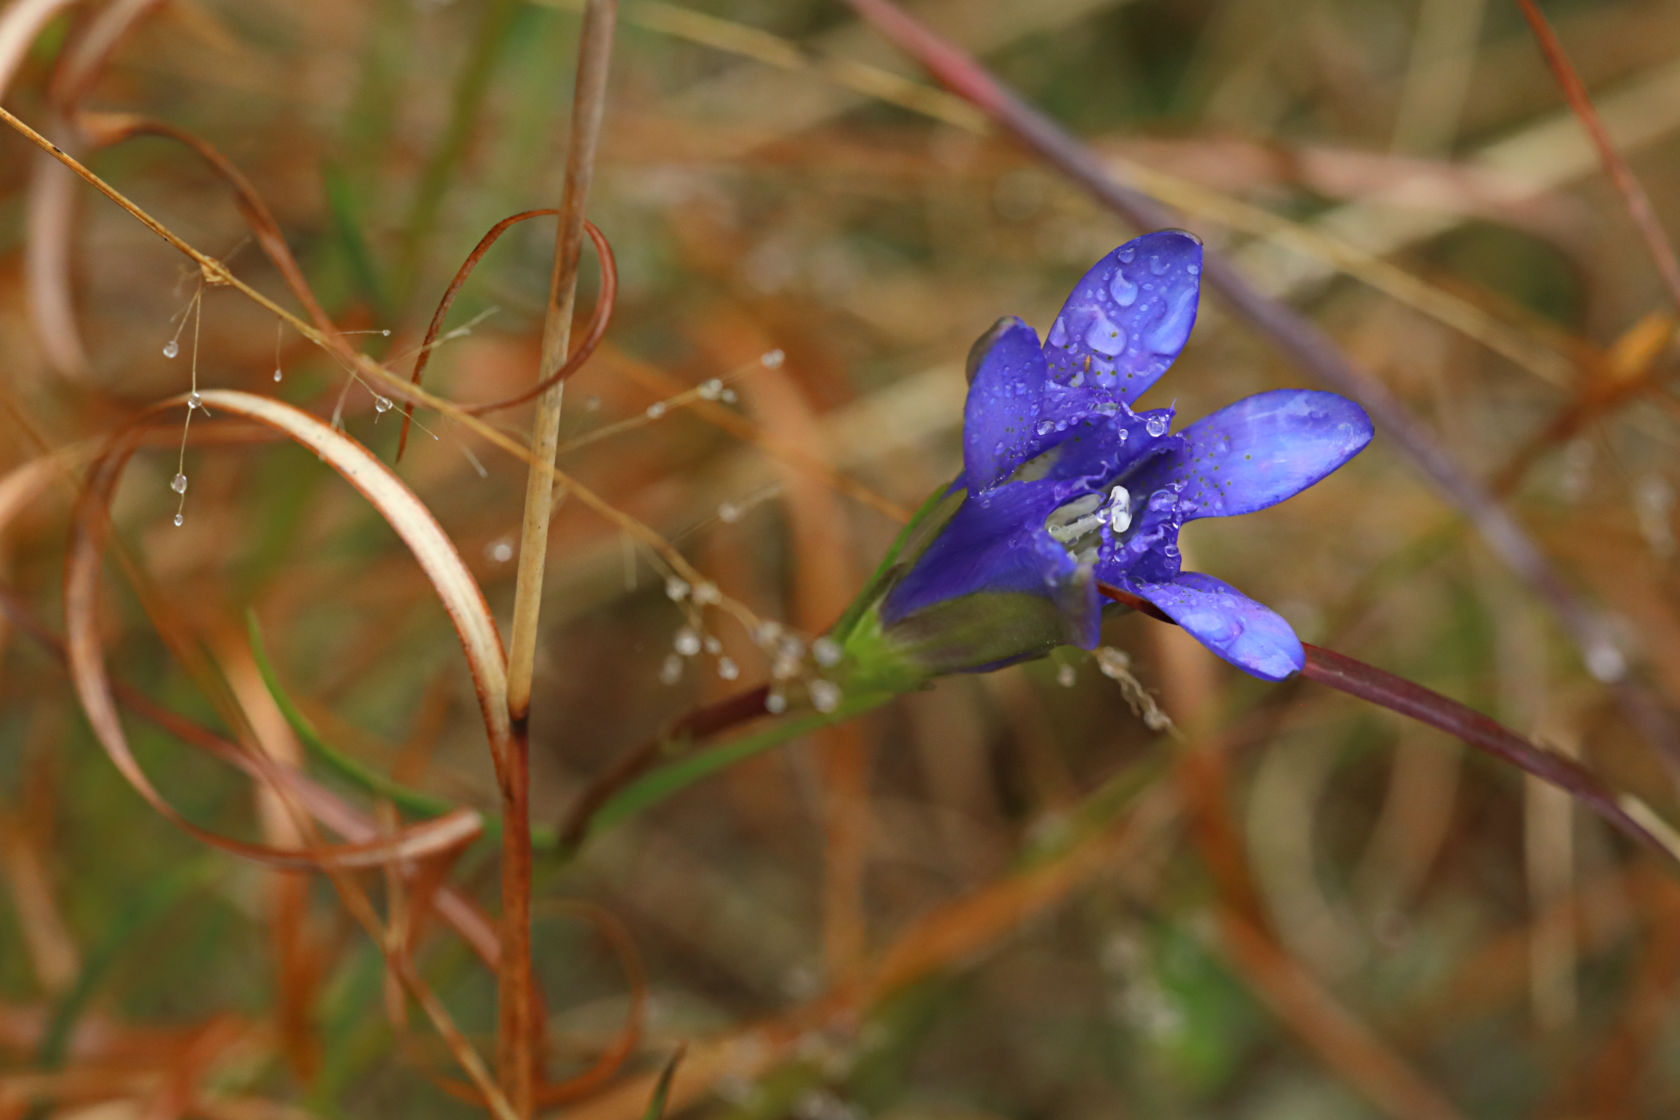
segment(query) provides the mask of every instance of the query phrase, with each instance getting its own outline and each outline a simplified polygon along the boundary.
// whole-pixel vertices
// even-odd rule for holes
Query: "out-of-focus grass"
[[[1154,734],[1085,658],[959,680],[731,769],[626,822],[542,878],[537,943],[552,1079],[583,1071],[624,1028],[632,985],[586,923],[545,910],[541,898],[592,900],[623,919],[647,968],[648,1022],[624,1075],[569,1104],[580,1116],[643,1116],[663,1061],[689,1043],[668,1106],[707,1116],[1365,1116],[1431,1098],[1465,1115],[1672,1115],[1679,1107],[1680,889],[1552,792],[1340,696],[1240,679],[1173,634],[1129,617],[1106,632],[1184,734]],[[856,63],[912,73],[837,5],[801,2],[667,5],[625,0],[591,216],[613,242],[623,282],[609,342],[569,388],[563,442],[629,417],[645,422],[564,455],[561,466],[658,532],[754,613],[814,631],[850,596],[897,530],[881,506],[911,508],[955,471],[967,344],[1005,312],[1045,327],[1072,279],[1131,231],[928,89],[860,95]],[[1375,253],[1518,342],[1524,362],[1355,278],[1262,242],[1198,193],[1182,197],[1187,224],[1302,309],[1380,376],[1484,479],[1554,429],[1510,492],[1511,507],[1583,594],[1613,613],[1665,708],[1680,695],[1671,318],[1640,348],[1640,322],[1674,309],[1514,8],[1425,1],[1395,6],[992,1],[933,6],[932,19],[1099,149]],[[208,1115],[450,1116],[475,1111],[434,1084],[456,1072],[424,1018],[388,994],[379,956],[322,880],[285,905],[276,874],[205,852],[136,799],[89,736],[61,667],[14,626],[0,626],[0,1109]],[[271,207],[327,312],[380,360],[413,348],[447,277],[489,224],[558,197],[576,4],[200,4],[152,8],[119,43],[84,106],[156,115],[208,139],[244,171]],[[173,432],[135,460],[112,508],[117,539],[164,596],[175,632],[225,651],[255,611],[286,694],[333,749],[430,796],[491,811],[497,802],[470,683],[433,590],[380,517],[311,456],[290,445],[217,439],[215,418],[193,424],[183,527],[172,526]],[[1674,820],[1676,801],[1650,749],[1576,660],[1553,623],[1377,433],[1373,447],[1328,483],[1263,516],[1192,529],[1187,560],[1280,607],[1300,631],[1474,704],[1591,765]],[[187,387],[186,358],[160,355],[196,280],[165,246],[90,191],[77,192],[68,252],[86,371],[55,370],[30,318],[31,149],[7,134],[0,148],[0,582],[57,632],[70,494],[86,458],[72,455],[14,509],[30,466]],[[536,817],[555,825],[590,777],[672,718],[764,678],[766,656],[731,618],[705,615],[718,645],[659,680],[682,616],[651,557],[574,499],[556,512],[532,725]],[[1676,86],[1680,11],[1643,0],[1547,8],[1669,229],[1680,228],[1680,100],[1647,93]],[[491,315],[434,355],[428,383],[463,402],[517,393],[534,375],[553,228],[529,222],[489,253],[450,321]],[[502,619],[510,606],[524,466],[424,411],[401,472],[458,544]],[[265,292],[285,294],[218,182],[179,147],[142,139],[89,156],[96,171]],[[197,376],[331,414],[345,371],[233,292],[206,291]],[[1188,351],[1150,398],[1192,415],[1303,376],[1208,300]],[[247,779],[133,719],[136,754],[185,816],[231,836],[262,836]],[[214,727],[219,711],[175,662],[112,565],[104,623],[112,674],[159,703]],[[483,1053],[494,1026],[494,979],[435,921],[418,943],[416,967]],[[47,79],[92,13],[49,23],[4,91],[8,109],[48,127]],[[351,387],[345,430],[389,458],[398,420]],[[452,872],[460,891],[495,908],[494,846],[480,844]],[[739,399],[645,410],[717,376]],[[1597,411],[1599,397],[1633,376],[1650,386]],[[365,807],[368,792],[322,769],[316,777]]]

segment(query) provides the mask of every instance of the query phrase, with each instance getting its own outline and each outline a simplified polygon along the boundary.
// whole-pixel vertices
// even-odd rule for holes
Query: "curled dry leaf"
[[[137,432],[132,429],[118,435],[92,465],[76,510],[64,583],[68,662],[74,687],[97,737],[121,772],[154,809],[193,836],[229,852],[263,862],[294,867],[365,867],[433,855],[465,844],[482,831],[478,813],[462,808],[383,837],[338,846],[290,850],[232,840],[204,830],[181,817],[153,787],[128,747],[104,663],[98,620],[100,562],[107,528],[106,507],[124,465],[135,448]],[[414,553],[454,623],[468,660],[499,776],[511,739],[505,701],[506,673],[502,644],[484,597],[449,538],[419,499],[362,445],[307,413],[276,400],[234,390],[203,390],[202,403],[229,415],[271,427],[314,452],[360,490]],[[259,768],[277,789],[285,784],[272,761],[254,756]],[[145,417],[181,408],[184,397],[154,405]]]
[[[557,371],[517,394],[483,404],[460,406],[468,415],[484,415],[532,400],[579,370],[590,358],[604,337],[616,303],[617,287],[616,261],[609,243],[598,227],[585,219],[584,227],[595,246],[601,272],[601,288],[584,339]],[[410,382],[418,386],[436,344],[443,321],[460,291],[481,259],[502,235],[514,225],[536,217],[558,215],[558,209],[547,208],[520,212],[502,220],[486,232],[459,268],[438,304],[417,354]],[[405,402],[397,458],[400,462],[406,448],[413,408],[413,402]]]

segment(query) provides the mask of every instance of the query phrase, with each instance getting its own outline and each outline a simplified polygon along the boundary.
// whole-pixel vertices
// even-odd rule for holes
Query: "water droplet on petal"
[[[1168,270],[1168,264],[1159,254],[1152,254],[1150,258],[1149,264],[1151,272],[1157,276],[1164,275]]]
[[[1065,347],[1067,340],[1067,328],[1063,319],[1059,316],[1054,323],[1047,338],[1049,344],[1056,347]]]
[[[1127,339],[1123,330],[1114,324],[1099,311],[1088,327],[1085,336],[1085,343],[1091,349],[1106,356],[1115,357],[1122,353],[1125,349]]]
[[[1135,258],[1135,248],[1128,244],[1120,249],[1118,255],[1118,259],[1123,263],[1129,263]]]
[[[173,478],[170,484],[170,489],[177,494],[184,494],[188,488],[188,478],[182,473],[177,473]]]
[[[1197,291],[1193,288],[1187,288],[1177,293],[1160,321],[1147,337],[1146,344],[1153,353],[1169,357],[1177,354],[1186,343],[1194,322],[1197,297]]]
[[[1109,289],[1111,295],[1117,304],[1122,308],[1129,308],[1135,303],[1139,293],[1139,289],[1137,285],[1126,277],[1122,269],[1117,268],[1110,280]]]
[[[1168,425],[1167,419],[1163,416],[1158,414],[1147,417],[1145,425],[1148,435],[1158,438],[1165,435]]]
[[[177,357],[179,353],[179,346],[176,340],[172,339],[165,343],[162,349],[163,356],[169,359]]]

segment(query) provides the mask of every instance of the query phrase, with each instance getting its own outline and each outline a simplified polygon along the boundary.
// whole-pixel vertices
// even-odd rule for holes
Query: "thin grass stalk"
[[[544,329],[538,381],[548,379],[565,364],[582,250],[584,211],[593,170],[605,99],[605,87],[616,12],[616,0],[593,0],[584,11],[570,142]],[[529,471],[510,642],[510,714],[519,721],[528,715],[539,605],[552,495],[552,475],[544,470]],[[530,450],[538,463],[554,462],[564,387],[559,381],[538,399]]]
[[[531,957],[531,898],[532,853],[529,829],[529,713],[537,629],[552,503],[552,467],[556,457],[564,382],[559,379],[538,398],[531,445],[533,464],[528,472],[510,640],[508,710],[515,730],[502,782],[504,820],[502,861],[503,953],[499,974],[497,1059],[500,1082],[520,1118],[533,1115],[537,1090],[536,1047],[538,1032]],[[593,0],[586,7],[582,21],[569,144],[538,378],[546,381],[565,365],[581,258],[584,214],[604,109],[607,77],[616,16],[616,0]]]
[[[1531,0],[1518,0],[1518,5],[1534,36],[1545,60],[1566,100],[1587,133],[1605,171],[1618,193],[1656,265],[1671,299],[1680,308],[1680,265],[1647,193],[1617,149],[1592,103],[1584,85],[1564,51],[1561,42],[1544,15]]]

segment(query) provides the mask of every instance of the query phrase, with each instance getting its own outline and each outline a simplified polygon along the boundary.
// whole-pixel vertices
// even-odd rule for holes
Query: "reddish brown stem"
[[[1680,309],[1680,264],[1645,190],[1615,147],[1585,88],[1548,21],[1531,0],[1516,0],[1566,100],[1586,131],[1598,154],[1601,163],[1616,189],[1654,260],[1675,305]]]
[[[1390,710],[1443,731],[1568,793],[1619,831],[1672,864],[1676,854],[1622,808],[1621,800],[1585,768],[1524,738],[1489,717],[1421,685],[1318,645],[1303,644],[1306,657],[1301,676]],[[1097,585],[1103,596],[1170,624],[1172,620],[1149,603],[1124,590],[1104,584]]]
[[[596,812],[617,792],[658,762],[671,744],[701,740],[766,714],[765,701],[769,690],[767,685],[761,685],[717,702],[694,709],[672,723],[662,732],[622,755],[592,781],[570,808],[558,831],[560,852],[569,854],[580,845]]]

